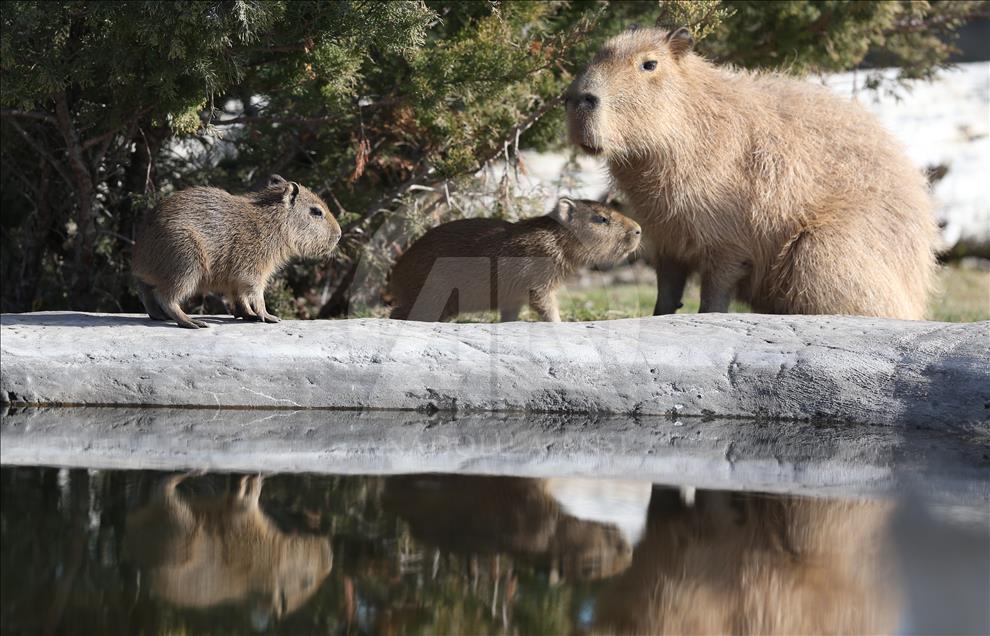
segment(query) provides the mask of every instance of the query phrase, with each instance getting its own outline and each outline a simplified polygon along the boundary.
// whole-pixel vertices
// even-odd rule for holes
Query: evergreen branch
[[[978,19],[984,19],[990,17],[990,4],[983,4],[982,8],[959,14],[948,14],[938,15],[927,18],[918,18],[914,17],[901,19],[894,22],[890,28],[883,31],[884,35],[915,33],[941,27],[951,27],[954,22],[966,22]]]

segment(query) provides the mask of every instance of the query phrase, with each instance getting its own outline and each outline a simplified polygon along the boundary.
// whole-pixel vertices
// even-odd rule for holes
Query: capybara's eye
[[[657,61],[651,60],[643,62],[641,66],[642,70],[647,71],[654,71],[657,66]]]
[[[324,215],[323,211],[318,207],[314,207],[309,208],[311,209],[309,210],[311,215],[317,217],[323,217]]]
[[[591,222],[598,224],[608,224],[610,220],[606,217],[601,215],[596,214],[591,217]]]

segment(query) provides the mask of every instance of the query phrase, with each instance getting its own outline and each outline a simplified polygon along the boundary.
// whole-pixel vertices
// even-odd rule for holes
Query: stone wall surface
[[[688,417],[747,417],[987,430],[990,417],[990,323],[957,324],[898,321],[857,317],[726,314],[687,315],[580,323],[436,324],[367,319],[328,321],[285,321],[276,325],[236,322],[228,318],[206,318],[213,328],[193,332],[135,315],[56,313],[6,314],[0,320],[0,395],[4,403],[282,408],[393,409],[470,412],[489,411],[610,413]]]
[[[843,496],[919,494],[942,502],[985,507],[990,504],[990,461],[986,456],[990,433],[796,422],[770,422],[697,418],[680,420],[659,416],[476,413],[472,414],[368,411],[193,409],[109,407],[84,408],[27,408],[0,410],[0,465],[58,466],[110,469],[192,470],[230,472],[368,474],[439,473],[623,479],[706,488]]]

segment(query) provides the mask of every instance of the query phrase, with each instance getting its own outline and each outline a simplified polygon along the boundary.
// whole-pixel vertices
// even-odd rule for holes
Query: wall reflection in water
[[[884,501],[836,500],[672,488],[637,482],[468,476],[414,475],[396,477],[187,475],[139,472],[4,468],[0,473],[2,488],[2,626],[4,633],[217,633],[221,632],[450,633],[859,633],[908,632],[930,627],[905,610],[904,598],[915,594],[899,585],[908,570],[897,555],[940,539],[912,521],[907,544],[889,531],[897,508]],[[985,541],[965,544],[976,581],[986,570]],[[967,619],[964,606],[959,631],[981,629],[980,609]],[[982,522],[963,531],[970,538],[986,531]]]

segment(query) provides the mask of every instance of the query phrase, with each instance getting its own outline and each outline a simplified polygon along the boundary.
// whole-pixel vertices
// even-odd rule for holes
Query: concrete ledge
[[[753,416],[797,420],[835,420],[870,424],[988,429],[990,417],[990,323],[954,324],[827,316],[691,315],[582,323],[440,324],[380,320],[286,321],[277,325],[235,322],[228,318],[210,318],[211,330],[188,331],[133,315],[44,313],[1,316],[0,323],[0,395],[5,403],[376,409],[617,413],[721,417]]]
[[[667,418],[545,414],[478,414],[466,415],[381,412],[127,408],[14,408],[0,415],[0,463],[7,465],[40,465],[114,469],[193,470],[279,473],[390,474],[425,472],[553,477],[574,476],[641,480],[702,488],[751,490],[837,496],[899,493],[906,488],[941,501],[990,504],[990,461],[985,456],[990,434],[784,422],[765,424],[735,420],[671,420]]]

